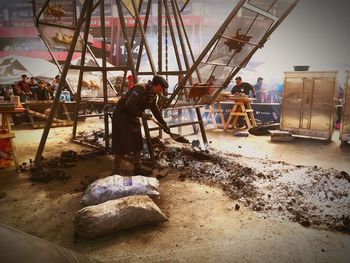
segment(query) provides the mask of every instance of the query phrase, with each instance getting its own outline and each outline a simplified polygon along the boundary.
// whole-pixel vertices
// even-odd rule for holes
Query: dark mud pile
[[[304,226],[350,233],[350,176],[344,171],[338,171],[334,169],[324,169],[316,166],[312,167],[297,165],[292,165],[282,162],[276,162],[220,152],[212,149],[206,151],[199,149],[167,147],[159,143],[156,153],[159,167],[172,167],[181,171],[180,180],[189,179],[198,182],[218,186],[223,189],[228,196],[243,203],[251,209],[262,215],[297,222]]]
[[[22,172],[29,172],[29,179],[33,182],[48,183],[52,181],[60,181],[65,182],[69,180],[70,176],[66,174],[64,168],[76,166],[77,162],[91,159],[106,153],[102,148],[101,150],[89,151],[83,151],[80,153],[71,150],[62,152],[60,156],[55,158],[48,159],[44,159],[36,166],[32,163],[23,163],[20,167]],[[89,181],[83,184],[84,190],[89,183],[91,183],[91,180],[87,180]]]

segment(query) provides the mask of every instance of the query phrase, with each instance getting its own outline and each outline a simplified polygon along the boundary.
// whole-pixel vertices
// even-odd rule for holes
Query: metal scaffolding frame
[[[238,73],[240,69],[245,67],[251,58],[258,49],[263,47],[269,37],[296,6],[299,0],[282,1],[278,0],[269,1],[247,0],[240,0],[239,2],[224,22],[186,74],[179,83],[177,88],[170,97],[168,101],[167,107],[176,107],[180,103],[184,103],[192,105],[211,105],[215,100],[223,89],[228,85],[234,76]],[[225,75],[220,85],[210,85],[200,81],[205,77],[200,74],[199,69],[200,65],[209,66],[213,66],[210,74],[207,74],[206,79],[208,79],[215,74],[217,70],[223,67],[230,69],[230,73]],[[220,47],[222,40],[226,40],[224,44],[228,45],[227,52],[231,52],[231,56],[226,63],[220,63],[209,61],[217,47]],[[254,18],[247,16],[247,30],[242,34],[238,34],[238,29],[235,37],[225,35],[230,27],[234,27],[236,22],[240,19],[244,19],[244,11],[254,14]],[[259,24],[261,18],[271,21],[271,25],[267,29],[261,37],[257,37],[259,42],[253,42],[249,40],[254,38],[254,34],[248,35],[253,26]],[[193,88],[198,89],[207,89],[211,88],[216,90],[212,95],[204,100],[199,97],[190,102],[187,98],[188,90]],[[249,51],[236,64],[232,63],[234,57],[245,51]],[[197,76],[195,76],[198,81],[196,85],[193,85],[193,75],[196,71]],[[184,102],[182,99],[183,95],[186,99]],[[226,53],[221,57],[225,57],[228,54]],[[248,47],[252,47],[251,51]]]
[[[127,64],[107,68],[106,51],[105,6],[103,0],[85,0],[81,7],[80,14],[78,19],[76,7],[79,0],[72,0],[71,25],[63,24],[60,18],[47,21],[44,19],[52,0],[33,0],[34,19],[39,32],[61,73],[61,78],[49,117],[45,126],[35,159],[36,163],[40,161],[59,100],[69,69],[79,70],[79,74],[76,98],[76,107],[74,113],[73,138],[76,134],[79,106],[81,102],[81,88],[83,80],[83,73],[89,71],[98,71],[102,72],[103,92],[103,104],[108,105],[108,98],[107,85],[114,89],[112,84],[107,77],[107,71],[124,71],[122,86],[125,84],[127,72],[131,71],[133,78],[137,81],[138,75],[147,75],[152,76],[156,74],[168,76],[178,76],[178,85],[163,105],[164,108],[172,109],[185,107],[196,111],[198,122],[191,121],[188,125],[199,124],[204,143],[207,141],[203,124],[198,106],[211,104],[219,94],[229,83],[239,70],[245,66],[256,51],[264,45],[268,38],[295,6],[299,0],[278,0],[268,1],[268,7],[265,1],[251,0],[240,0],[234,9],[197,59],[195,59],[182,17],[181,12],[188,5],[189,0],[181,1],[180,6],[177,0],[156,0],[158,5],[157,15],[158,53],[157,51],[158,65],[155,64],[147,37],[148,23],[150,19],[152,0],[148,0],[143,22],[140,15],[141,7],[147,1],[137,0],[115,0],[119,17],[119,22],[126,49],[127,57]],[[66,61],[62,69],[54,57],[47,40],[41,26],[51,26],[72,32],[71,42],[69,46]],[[195,87],[199,83],[201,88],[209,88],[206,84],[211,76],[223,66],[231,70],[219,86],[211,86],[217,91],[206,101],[198,99],[190,101],[188,97],[188,89]],[[91,16],[95,9],[99,9],[100,14],[102,47],[102,65],[99,65],[88,43],[88,38],[91,22]],[[225,34],[226,30],[236,18],[242,14],[242,8],[255,14],[247,31],[240,35],[232,36]],[[168,32],[163,32],[163,15],[165,19],[165,25],[169,30],[176,59],[177,69],[172,71],[168,70],[167,64],[164,71],[163,54],[163,39],[166,44],[166,50],[168,50]],[[228,63],[220,63],[213,61],[209,61],[221,40],[226,40],[227,43],[236,43]],[[260,17],[271,21],[271,25],[258,42],[249,41],[248,34],[250,29],[257,24]],[[129,37],[124,15],[126,9],[134,20],[134,26],[131,37]],[[109,150],[109,139],[108,112],[104,110],[105,134],[105,142],[106,150]],[[231,60],[240,52],[237,46],[242,48],[252,47],[239,61],[238,65],[232,64]],[[145,49],[151,70],[140,71],[143,49]],[[132,52],[137,32],[139,32],[141,39],[136,61],[133,57]],[[80,65],[71,65],[73,54],[78,46],[81,51]],[[85,58],[88,51],[98,66],[94,67],[85,65]],[[204,76],[201,71],[201,65],[212,66],[211,74]],[[181,123],[172,127],[179,127],[185,125]],[[165,55],[167,63],[167,53]]]

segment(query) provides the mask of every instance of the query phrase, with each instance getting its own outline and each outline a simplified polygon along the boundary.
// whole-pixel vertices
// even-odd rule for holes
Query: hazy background
[[[262,76],[266,79],[283,79],[283,71],[293,71],[293,65],[309,65],[311,70],[339,70],[340,76],[340,80],[342,81],[344,70],[350,70],[350,2],[345,0],[326,0],[322,1],[314,0],[301,0],[292,12],[277,29],[266,44],[264,48],[260,50],[254,55],[253,60],[262,61],[266,61],[266,63],[256,69],[258,74]]]

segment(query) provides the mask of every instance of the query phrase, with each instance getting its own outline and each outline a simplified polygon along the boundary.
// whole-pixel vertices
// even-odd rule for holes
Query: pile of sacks
[[[74,220],[75,230],[79,237],[90,238],[100,237],[137,226],[143,225],[161,223],[169,220],[166,217],[156,204],[150,199],[160,196],[158,191],[159,183],[157,179],[148,177],[140,176],[127,177],[118,175],[113,175],[96,181],[89,185],[84,194],[81,203],[84,207],[76,213]]]

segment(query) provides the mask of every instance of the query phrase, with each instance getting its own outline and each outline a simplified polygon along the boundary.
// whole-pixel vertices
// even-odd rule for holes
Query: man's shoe
[[[143,166],[138,166],[134,168],[134,175],[150,176],[153,172],[153,170],[151,168]]]

